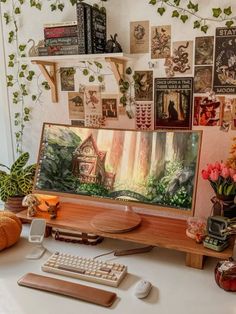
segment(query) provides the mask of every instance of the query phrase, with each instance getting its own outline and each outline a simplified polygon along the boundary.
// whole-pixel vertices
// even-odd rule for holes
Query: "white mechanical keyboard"
[[[99,260],[92,259],[59,252],[55,252],[42,266],[42,270],[46,272],[77,278],[83,280],[93,282],[110,286],[117,287],[120,283],[127,273],[127,266],[115,263],[110,263]]]

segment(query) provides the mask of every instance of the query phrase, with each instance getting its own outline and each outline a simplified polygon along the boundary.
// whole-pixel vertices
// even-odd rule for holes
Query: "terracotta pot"
[[[25,209],[26,208],[22,206],[22,201],[24,197],[25,196],[16,196],[14,197],[9,197],[5,203],[5,210],[6,210],[16,213],[21,211]]]

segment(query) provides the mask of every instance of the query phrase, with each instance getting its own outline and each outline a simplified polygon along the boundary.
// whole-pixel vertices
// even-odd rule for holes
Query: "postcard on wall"
[[[155,95],[154,107],[155,115],[155,129],[161,129],[165,128],[170,129],[191,129],[192,102],[193,78],[189,77],[184,78],[174,78],[162,79],[156,78],[154,87]]]
[[[61,91],[74,91],[75,89],[75,79],[74,81],[75,69],[72,67],[63,67],[61,68],[60,69],[60,73],[61,87]]]
[[[152,101],[153,99],[153,71],[135,71],[136,80],[135,95],[135,101]]]
[[[154,123],[153,116],[154,118],[153,109],[153,102],[136,102],[135,111],[135,116],[136,122],[135,120],[136,129],[139,130],[153,130],[154,128]]]
[[[111,94],[110,96],[109,94],[105,95],[103,93],[102,98],[102,114],[104,118],[109,119],[118,119],[118,113],[119,99],[119,95]]]
[[[149,51],[149,21],[136,21],[130,23],[130,53],[148,53]]]
[[[80,127],[84,127],[85,125],[85,120],[71,120],[71,125]]]
[[[203,37],[196,37],[195,42],[195,64],[198,65],[209,65],[213,64],[213,60],[214,42],[214,36],[207,36]]]
[[[100,87],[98,86],[86,86],[84,90],[84,96],[85,94],[84,101],[85,115],[97,115],[102,116],[102,103],[101,98]]]
[[[212,89],[212,66],[195,66],[194,85],[194,92],[197,93],[203,93],[210,92]]]
[[[220,94],[236,94],[236,27],[227,28],[226,26],[221,28],[216,28],[215,66],[214,69],[214,89],[215,93]]]
[[[173,62],[174,66],[173,68],[176,74],[192,74],[193,70],[193,41],[179,41],[177,42],[173,42]]]
[[[195,97],[194,100],[194,116],[193,125],[208,126],[220,126],[221,122],[221,110],[222,106],[221,105],[221,101],[222,100],[217,97],[213,98],[206,96],[208,97]]]
[[[229,131],[230,125],[233,125],[233,113],[234,107],[236,104],[236,99],[231,97],[226,97],[220,96],[219,98],[223,100],[221,100],[222,106],[222,117],[221,126],[221,130],[226,132]]]
[[[84,93],[74,92],[69,92],[68,95],[68,103],[69,115],[69,119],[74,120],[78,119],[81,120],[85,118],[84,105]]]
[[[167,25],[163,26],[153,26],[151,29],[151,57],[152,59],[156,59],[169,58],[171,54],[171,27],[170,25]]]
[[[85,117],[85,126],[88,127],[94,127],[98,128],[106,126],[105,125],[105,121],[106,121],[104,117],[103,118],[102,114],[86,114]]]

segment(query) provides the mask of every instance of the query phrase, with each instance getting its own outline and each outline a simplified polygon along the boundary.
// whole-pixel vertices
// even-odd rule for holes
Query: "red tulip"
[[[207,170],[210,174],[211,172],[214,168],[213,164],[207,164]]]
[[[224,167],[221,172],[221,176],[226,179],[227,178],[230,176],[230,173],[228,168],[226,167]]]
[[[208,180],[209,178],[209,172],[206,170],[202,170],[201,175],[202,173],[202,177],[204,180]]]
[[[214,166],[214,169],[221,170],[221,164],[217,161]]]
[[[210,179],[213,181],[217,181],[219,177],[219,171],[216,169],[215,169],[211,171],[210,175]]]
[[[234,182],[236,182],[236,173],[233,177]]]

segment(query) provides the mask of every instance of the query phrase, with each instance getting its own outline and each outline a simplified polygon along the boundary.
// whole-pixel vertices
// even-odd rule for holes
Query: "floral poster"
[[[130,23],[130,53],[148,53],[149,51],[149,21],[136,21]]]
[[[170,57],[171,53],[171,27],[172,26],[169,25],[165,26],[153,26],[151,29],[151,58],[154,59],[159,59],[166,58]]]

